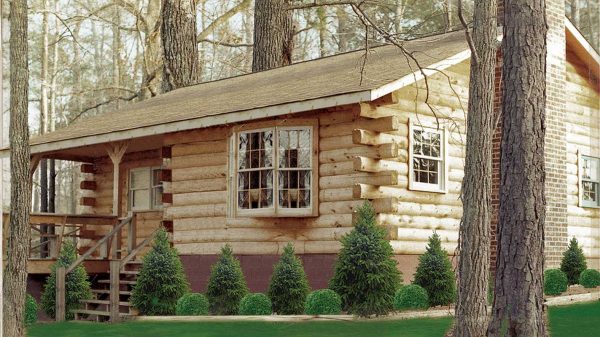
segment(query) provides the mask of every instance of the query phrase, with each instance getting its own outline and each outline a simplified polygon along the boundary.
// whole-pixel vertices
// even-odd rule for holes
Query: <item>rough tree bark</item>
[[[200,74],[198,60],[198,48],[196,32],[196,6],[194,0],[162,0],[162,13],[161,32],[164,62],[163,69],[162,91],[167,92],[178,88],[187,86],[198,83],[200,78]]]
[[[292,14],[292,10],[288,10],[288,0],[255,0],[254,23],[254,41],[252,71],[254,72],[261,71],[288,65],[292,63],[293,40],[294,31]]]
[[[467,122],[467,135],[465,173],[462,184],[461,198],[463,205],[463,213],[459,230],[459,266],[458,295],[455,310],[456,319],[455,321],[454,336],[467,337],[480,337],[486,334],[488,321],[487,304],[487,291],[489,275],[492,179],[492,140],[494,129],[494,87],[496,52],[496,0],[475,0],[472,37],[475,50],[471,57],[468,111]]]
[[[10,76],[10,118],[9,135],[11,152],[10,154],[11,190],[10,221],[8,233],[7,262],[4,273],[3,288],[3,337],[25,337],[24,320],[24,309],[26,289],[28,246],[30,234],[29,229],[29,215],[31,204],[30,156],[28,122],[28,80],[29,72],[28,65],[27,0],[11,0],[10,5],[10,63],[11,67]]]
[[[545,138],[546,64],[547,43],[546,38],[547,29],[544,0],[504,0],[504,36],[502,45],[503,61],[502,125],[500,198],[497,260],[495,282],[495,294],[488,336],[518,336],[541,337],[546,335],[544,322],[543,287],[545,196],[544,142]]]

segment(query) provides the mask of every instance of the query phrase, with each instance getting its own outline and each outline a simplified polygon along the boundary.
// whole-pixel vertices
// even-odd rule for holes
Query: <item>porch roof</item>
[[[139,102],[126,105],[118,110],[87,118],[48,134],[32,137],[30,141],[32,154],[55,153],[61,150],[134,138],[149,137],[166,133],[199,128],[341,105],[374,100],[420,77],[417,64],[401,52],[396,46],[387,45],[371,48],[365,62],[363,50],[298,63],[285,67],[189,86]],[[441,69],[466,59],[470,56],[463,32],[453,32],[405,42],[404,47],[413,54],[421,66],[431,72],[433,68]],[[6,155],[6,149],[2,149],[2,154]]]

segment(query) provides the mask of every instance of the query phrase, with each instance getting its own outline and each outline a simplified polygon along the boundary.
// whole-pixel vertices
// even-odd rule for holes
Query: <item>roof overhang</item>
[[[421,70],[417,69],[413,72],[397,80],[375,89],[355,92],[303,101],[287,103],[247,110],[226,113],[144,127],[118,131],[102,134],[97,134],[76,138],[31,145],[31,154],[49,154],[62,150],[82,147],[157,135],[235,123],[251,120],[273,117],[344,105],[371,102],[405,86],[457,64],[467,60],[471,54],[470,50],[465,50],[439,62],[428,66]],[[9,148],[0,149],[0,157],[5,157],[9,155]]]
[[[600,55],[583,36],[581,33],[568,18],[565,18],[566,43],[571,49],[589,68],[591,73],[595,74],[596,78],[600,78]]]

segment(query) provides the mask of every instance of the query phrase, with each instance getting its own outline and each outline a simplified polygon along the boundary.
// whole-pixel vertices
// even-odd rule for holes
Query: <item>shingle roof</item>
[[[364,50],[298,63],[285,67],[204,83],[183,88],[139,102],[126,105],[118,110],[87,118],[51,133],[32,138],[30,144],[35,145],[73,139],[89,136],[100,135],[181,121],[297,102],[377,89],[412,73],[417,69],[414,63],[410,63],[397,47],[389,45],[370,49],[361,79],[361,68],[365,54]],[[406,49],[414,53],[421,65],[425,67],[441,61],[468,49],[463,32],[454,32],[405,42]]]

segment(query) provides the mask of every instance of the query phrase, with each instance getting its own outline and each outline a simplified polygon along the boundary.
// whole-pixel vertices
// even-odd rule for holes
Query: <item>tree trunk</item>
[[[10,221],[8,233],[7,261],[4,273],[3,288],[3,337],[25,337],[24,320],[24,310],[26,290],[28,247],[30,234],[29,227],[29,216],[31,201],[30,153],[29,144],[28,117],[28,77],[29,73],[28,64],[27,0],[11,0],[10,5],[10,67],[10,123],[9,127],[11,187]]]
[[[252,71],[256,72],[288,65],[292,63],[293,43],[294,29],[293,24],[292,11],[287,9],[288,5],[288,0],[255,0],[254,23],[254,41]]]
[[[121,57],[120,53],[121,49],[120,24],[120,10],[119,6],[114,5],[113,8],[112,40],[112,67],[113,65],[112,76],[113,96],[115,104],[115,108],[118,109],[120,108],[120,90],[119,90],[121,73],[120,61]]]
[[[40,91],[41,95],[40,100],[40,122],[39,134],[46,134],[48,123],[48,101],[49,73],[48,69],[49,65],[49,22],[48,18],[49,4],[49,0],[42,0],[43,7],[42,20],[42,38],[40,80]],[[43,159],[40,164],[40,212],[48,212],[48,179],[47,160]],[[49,248],[48,244],[44,244],[49,238],[41,236],[40,241],[43,245],[40,248],[40,257],[44,258],[48,256]],[[41,234],[47,234],[49,226],[43,224],[40,228]]]
[[[445,5],[444,3],[445,11],[444,15],[445,27],[445,31],[447,32],[451,30],[453,25],[453,8],[452,1],[454,0],[445,0]],[[474,5],[477,6],[477,4]]]
[[[161,32],[163,48],[163,55],[164,59],[162,89],[165,92],[198,83],[199,79],[198,49],[196,31],[196,7],[194,0],[162,0],[162,13]]]
[[[503,130],[501,148],[501,174],[497,260],[495,282],[495,296],[488,336],[518,336],[541,337],[546,335],[544,322],[543,289],[545,198],[545,161],[544,156],[545,122],[547,30],[544,0],[505,0],[504,15],[502,106],[503,110]]]
[[[319,57],[323,57],[327,55],[326,46],[327,28],[326,11],[326,7],[320,5],[317,9],[318,28],[319,38]]]
[[[404,15],[405,7],[405,1],[403,0],[396,0],[395,6],[394,21],[395,33],[397,34],[401,34],[402,32],[402,20]]]
[[[578,5],[579,0],[572,0],[570,1],[571,13],[571,19],[573,23],[576,27],[579,27],[580,20],[579,19],[579,3]]]
[[[488,320],[487,307],[487,291],[489,274],[492,177],[492,140],[494,129],[494,89],[496,50],[496,0],[475,1],[475,5],[472,37],[476,51],[477,61],[472,54],[471,61],[468,110],[467,123],[467,135],[465,173],[462,184],[462,193],[463,213],[459,230],[459,274],[457,303],[455,309],[456,319],[454,336],[467,337],[480,337],[486,334]]]

